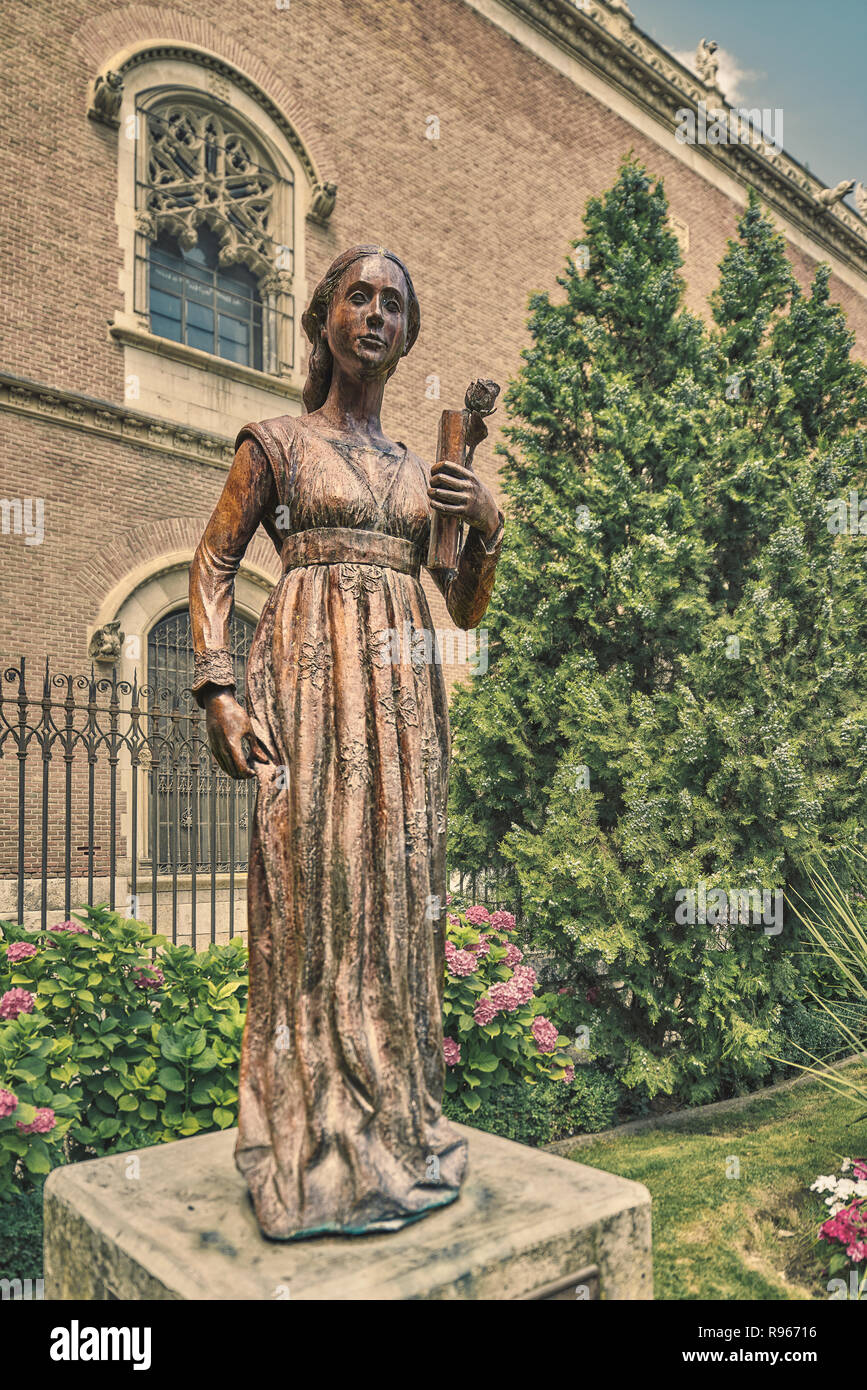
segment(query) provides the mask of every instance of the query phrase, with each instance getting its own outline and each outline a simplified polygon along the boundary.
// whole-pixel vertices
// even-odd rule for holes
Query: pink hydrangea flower
[[[68,919],[67,921],[57,924],[49,929],[52,932],[64,932],[78,934],[91,934],[88,927]]]
[[[34,945],[26,942],[13,942],[7,949],[6,956],[9,963],[17,963],[31,958],[38,954],[37,949]]]
[[[497,1014],[498,1009],[487,996],[483,996],[476,1004],[473,1013],[474,1021],[480,1026],[485,1026],[493,1021]]]
[[[457,977],[465,977],[475,972],[478,964],[476,956],[470,950],[456,950],[452,956],[449,965],[450,972]]]
[[[447,905],[450,905],[452,902],[452,894],[447,891],[445,899]]]
[[[574,1065],[570,1064],[565,1067],[565,1073],[562,1079],[566,1083],[571,1083],[574,1079],[575,1072]]]
[[[490,953],[490,942],[488,938],[484,933],[480,933],[479,941],[473,945],[469,945],[467,949],[475,954],[477,958],[482,959]]]
[[[476,957],[470,950],[460,950],[454,947],[453,943],[447,941],[445,951],[447,967],[452,975],[460,978],[470,975],[477,969],[478,962]]]
[[[154,967],[149,970],[138,968],[134,973],[133,978],[133,982],[136,987],[142,989],[153,989],[162,987],[165,983],[165,979],[162,971],[158,967]]]
[[[514,930],[516,924],[516,920],[513,914],[504,910],[497,910],[492,915],[490,919],[491,929],[503,932],[508,932]]]
[[[16,1095],[7,1089],[0,1088],[0,1118],[6,1118],[12,1114],[19,1104],[18,1099]]]
[[[512,980],[505,982],[499,982],[491,986],[488,996],[498,1012],[513,1012],[518,1009],[523,1002]]]
[[[542,1053],[551,1053],[556,1049],[558,1035],[557,1030],[549,1020],[539,1015],[533,1022],[531,1029],[537,1046]]]
[[[458,925],[460,920],[458,915],[451,913],[447,914],[447,920],[449,924],[454,925]]]
[[[867,1180],[867,1160],[860,1159],[854,1161],[853,1176],[856,1180]]]
[[[461,1061],[461,1048],[459,1042],[447,1037],[443,1041],[443,1052],[445,1061],[448,1066],[455,1066]]]
[[[511,981],[519,998],[521,1003],[527,1003],[532,998],[534,989],[538,981],[535,971],[529,966],[519,965],[515,967]]]
[[[22,988],[16,987],[6,991],[0,999],[0,1018],[11,1020],[16,1018],[22,1013],[32,1013],[35,1006],[35,995]]]
[[[26,1124],[17,1121],[17,1129],[23,1134],[45,1134],[55,1127],[56,1119],[54,1109],[47,1107],[41,1107],[37,1109],[33,1122]]]
[[[509,943],[504,963],[508,968],[513,969],[523,960],[523,953],[515,943]]]
[[[468,923],[475,926],[483,926],[491,921],[491,915],[485,907],[480,905],[474,905],[467,909],[464,915]]]

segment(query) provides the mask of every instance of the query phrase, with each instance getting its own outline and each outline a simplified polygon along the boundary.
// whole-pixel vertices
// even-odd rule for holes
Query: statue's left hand
[[[431,469],[431,478],[428,494],[432,509],[465,521],[471,526],[479,530],[486,536],[493,535],[499,524],[500,516],[493,494],[473,470],[453,461],[443,460],[434,464]]]

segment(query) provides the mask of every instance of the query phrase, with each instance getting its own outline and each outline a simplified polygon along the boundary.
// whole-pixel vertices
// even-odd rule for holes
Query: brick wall
[[[282,106],[309,147],[323,176],[339,182],[337,207],[327,228],[307,227],[307,272],[311,288],[338,250],[360,241],[382,242],[403,256],[413,275],[422,310],[421,338],[388,387],[383,421],[387,431],[430,459],[441,408],[461,404],[466,384],[477,374],[507,382],[519,365],[530,291],[553,288],[588,197],[611,185],[622,157],[630,149],[664,180],[673,212],[689,224],[688,303],[702,313],[739,208],[719,190],[459,0],[295,0],[287,11],[266,0],[176,0],[170,5],[106,5],[100,0],[67,0],[63,7],[41,4],[5,6],[0,17],[4,45],[3,142],[0,182],[5,259],[15,270],[0,300],[3,369],[122,405],[125,357],[106,329],[122,302],[117,282],[122,263],[115,217],[118,133],[85,118],[89,85],[99,67],[125,46],[160,36],[198,44],[239,66]],[[19,537],[0,536],[4,601],[0,609],[0,655],[51,658],[67,669],[82,670],[100,575],[108,593],[129,556],[123,537],[132,537],[141,562],[165,543],[158,522],[201,529],[218,495],[222,474],[213,468],[44,422],[0,413],[3,495],[46,498],[46,541],[28,548]],[[867,302],[836,278],[831,293],[845,305],[862,354],[867,352]],[[495,484],[493,440],[479,452],[478,471]],[[814,263],[793,247],[794,270],[807,284]],[[426,400],[425,381],[435,373],[441,380],[441,400]],[[426,139],[426,119],[439,117],[440,139]],[[438,599],[432,604],[437,627],[449,623]]]

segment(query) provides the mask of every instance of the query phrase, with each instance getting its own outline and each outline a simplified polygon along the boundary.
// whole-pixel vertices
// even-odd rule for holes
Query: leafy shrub
[[[823,980],[821,991],[810,988],[806,991],[833,1034],[834,1049],[821,1056],[806,1044],[798,1047],[799,1058],[786,1057],[790,1064],[818,1078],[833,1091],[864,1104],[867,1100],[867,1085],[860,1074],[847,1069],[835,1069],[832,1062],[848,1053],[863,1052],[867,1037],[867,855],[856,849],[843,866],[849,882],[842,885],[833,869],[822,856],[816,856],[810,874],[812,901],[799,894],[793,909],[806,930],[817,966],[816,975]],[[867,1119],[867,1112],[858,1116],[858,1123]]]
[[[547,996],[535,997],[536,974],[522,963],[524,953],[508,938],[516,923],[510,912],[491,912],[477,905],[447,915],[446,972],[443,1008],[444,1052],[447,1068],[445,1095],[459,1098],[465,1110],[471,1114],[478,1110],[493,1089],[518,1081],[533,1082],[544,1075],[562,1083],[571,1081],[574,1069],[566,1052],[569,1040],[558,1035],[556,1027],[542,1014],[551,1002]]]
[[[767,1055],[780,1007],[814,985],[814,964],[795,920],[775,935],[728,909],[683,916],[683,890],[807,892],[803,860],[817,848],[836,853],[863,841],[867,787],[859,757],[867,722],[867,576],[858,543],[829,518],[829,504],[861,486],[867,455],[867,372],[851,355],[852,333],[840,308],[829,301],[828,266],[819,267],[806,294],[786,261],[784,242],[752,194],[723,260],[709,326],[684,308],[680,256],[662,186],[629,158],[609,192],[588,202],[579,249],[557,281],[562,294],[533,296],[525,363],[507,391],[503,481],[511,513],[487,623],[491,636],[489,669],[457,689],[454,696],[449,855],[468,872],[513,870],[534,948],[559,957],[575,1004],[566,1029],[589,1025],[597,1048],[630,1090],[694,1105],[762,1083],[771,1067]]]
[[[26,1227],[31,1244],[37,1238],[28,1201],[37,1199],[44,1175],[62,1161],[144,1146],[235,1124],[237,1112],[237,1075],[246,1001],[246,947],[238,941],[197,953],[154,936],[147,926],[100,906],[45,931],[31,932],[10,922],[0,923],[0,1195],[15,1199],[17,1206],[4,1205],[3,1232]],[[566,1041],[549,1020],[558,1000],[536,993],[536,977],[511,939],[515,917],[476,906],[448,914],[444,999],[445,1051],[448,1064],[445,1109],[491,1131],[533,1143],[610,1124],[620,1096],[615,1083],[590,1065],[574,1070]]]
[[[0,1000],[0,1007],[5,1001],[8,1015],[12,1007],[21,1006],[21,1012],[0,1023],[0,1197],[8,1192],[15,1173],[20,1181],[46,1174],[58,1163],[63,1161],[64,1139],[79,1116],[78,1095],[63,1082],[73,1039],[56,1035],[50,1022],[42,1015],[25,1011],[33,995],[6,989]]]
[[[798,1056],[806,1053],[815,1057],[825,1057],[839,1052],[840,1041],[837,1029],[830,1017],[819,1009],[796,1001],[782,1009],[779,1027],[779,1037],[773,1039],[774,1050],[783,1056]]]
[[[443,1109],[449,1117],[496,1135],[537,1147],[579,1133],[595,1133],[615,1123],[622,1090],[614,1078],[590,1066],[576,1067],[574,1080],[568,1085],[544,1078],[535,1085],[508,1084],[484,1100],[473,1114],[468,1116],[459,1097],[446,1096]]]
[[[44,1178],[37,1178],[29,1191],[17,1190],[10,1193],[0,1206],[0,1278],[28,1280],[36,1280],[43,1277],[42,1251],[43,1247],[43,1192]]]
[[[169,945],[146,926],[102,907],[88,908],[81,918],[35,933],[8,922],[0,923],[0,1194],[68,1158],[91,1156],[229,1127],[237,1120],[237,1074],[246,1000],[246,948],[238,940],[197,954],[187,947]]]

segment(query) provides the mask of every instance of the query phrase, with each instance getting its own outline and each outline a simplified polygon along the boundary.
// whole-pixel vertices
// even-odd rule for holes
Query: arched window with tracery
[[[293,233],[294,183],[290,173],[279,174],[261,144],[230,112],[216,112],[199,93],[168,98],[148,94],[137,113],[138,165],[136,176],[136,229],[145,249],[137,255],[141,267],[136,279],[140,310],[148,315],[153,334],[274,375],[292,369],[294,360]]]

